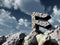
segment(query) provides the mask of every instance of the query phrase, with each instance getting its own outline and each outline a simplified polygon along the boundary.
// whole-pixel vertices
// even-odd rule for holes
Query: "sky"
[[[55,26],[60,25],[60,2],[59,4],[60,0],[0,0],[0,35],[6,35],[11,33],[15,33],[20,31],[26,33],[27,35],[30,31],[31,33],[32,28],[31,30],[32,23],[31,20],[31,16],[32,12],[37,12],[44,13],[48,13],[52,18],[49,20],[48,20],[51,24],[51,25]]]

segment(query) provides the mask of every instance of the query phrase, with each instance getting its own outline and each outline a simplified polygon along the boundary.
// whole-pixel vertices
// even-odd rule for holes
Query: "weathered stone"
[[[24,45],[38,45],[37,41],[36,40],[36,36],[37,34],[34,29],[30,34],[25,37],[24,41]]]
[[[50,29],[53,26],[48,22],[49,18],[51,18],[48,14],[43,14],[38,12],[33,12],[33,14],[32,14],[32,31],[34,29],[37,30],[37,32],[41,32],[41,33],[44,33],[42,31],[39,30],[39,26],[45,28],[45,29]],[[42,20],[43,20],[43,21]],[[39,30],[39,31],[38,31]]]
[[[53,33],[50,34],[51,38],[56,40],[58,43],[60,45],[60,27],[59,27],[55,29]]]
[[[35,16],[41,19],[48,20],[51,18],[48,14],[43,14],[38,12],[34,12],[33,11],[32,16]]]
[[[51,27],[51,24],[48,22],[44,22],[36,20],[32,20],[34,21],[31,23],[36,24],[47,29],[50,28]],[[32,26],[34,26],[33,24]],[[50,27],[49,27],[49,26],[50,26]]]
[[[26,36],[22,33],[20,31],[19,33],[13,34],[8,37],[6,41],[7,42],[5,42],[1,45],[17,45],[18,42],[19,44],[19,40],[24,40],[22,39]],[[21,36],[21,37],[20,38],[20,36]],[[22,42],[21,43],[22,45]]]
[[[19,36],[19,40],[16,45],[23,45],[25,36],[27,36],[23,33],[22,32]]]
[[[0,39],[0,45],[1,45],[6,41],[6,37],[5,36],[1,36]]]
[[[54,39],[50,39],[52,40],[48,40],[42,45],[58,45],[57,41]]]
[[[40,34],[39,33],[36,37],[38,44],[38,45],[42,45],[48,40],[50,40],[50,36],[48,35]]]

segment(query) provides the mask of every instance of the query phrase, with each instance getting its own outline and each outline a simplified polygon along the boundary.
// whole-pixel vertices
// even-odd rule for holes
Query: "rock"
[[[48,40],[42,45],[58,45],[57,41],[54,39],[50,39],[52,40]]]
[[[19,39],[22,40],[23,40],[26,35],[23,33],[22,32],[19,36]]]
[[[1,36],[0,39],[0,45],[1,45],[6,41],[6,37],[5,36]]]
[[[1,45],[18,45],[19,41],[20,40],[22,39],[23,41],[24,36],[25,37],[24,33],[18,32],[20,33],[13,34],[8,37],[6,41],[7,42],[5,42]],[[23,37],[20,37],[21,36]],[[21,38],[21,39],[20,39],[20,38]]]
[[[22,32],[19,36],[19,40],[17,44],[15,45],[23,45],[24,39],[26,35],[23,33]]]
[[[36,38],[37,33],[33,30],[31,33],[24,38],[24,44],[22,45],[38,45]]]
[[[60,27],[57,27],[54,31],[54,32],[50,34],[51,38],[56,40],[58,43],[60,45]]]
[[[38,34],[36,37],[38,44],[38,45],[42,45],[48,40],[50,40],[50,36],[42,34]]]
[[[43,33],[51,36],[51,40],[49,41],[48,41],[45,43],[47,44],[47,42],[50,42],[48,44],[59,45],[60,45],[60,27],[58,25],[58,27],[50,31],[45,31],[47,32]]]

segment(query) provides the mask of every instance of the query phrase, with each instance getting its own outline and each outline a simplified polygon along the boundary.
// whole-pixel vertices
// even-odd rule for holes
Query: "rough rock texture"
[[[4,42],[2,45],[17,45],[17,44],[19,40],[23,40],[23,38],[26,36],[23,33],[19,32],[20,33],[12,34],[12,35],[9,35],[9,37],[7,38],[6,42]],[[22,35],[22,36],[21,35]],[[21,37],[20,37],[21,36]]]
[[[39,33],[36,37],[38,44],[38,45],[42,45],[48,40],[50,40],[50,36],[48,35],[40,34]]]
[[[32,30],[36,29],[35,30],[40,30],[39,27],[41,27],[47,29],[47,31],[45,33],[41,34],[41,31],[40,31],[40,34],[36,36],[36,38],[38,43],[38,45],[43,45],[44,42],[45,44],[49,44],[49,45],[55,45],[55,44],[58,45],[59,44],[60,45],[60,28],[58,27],[58,28],[54,29],[54,27],[48,21],[52,17],[49,15],[48,14],[43,14],[38,12],[34,12],[32,13]],[[51,39],[48,40],[48,41],[47,41],[46,37],[49,37],[50,35]],[[45,42],[48,42],[48,43],[45,43]],[[47,36],[47,35],[49,35]],[[43,20],[43,21],[42,21]],[[49,30],[50,30],[50,31]],[[51,31],[52,30],[52,31]],[[54,30],[54,31],[53,30]],[[45,34],[45,35],[44,35]],[[46,37],[45,36],[46,36]]]
[[[30,34],[25,37],[24,41],[24,45],[38,45],[36,38],[37,33],[33,30]]]
[[[3,41],[3,44],[1,43],[0,41],[0,45],[2,44],[3,45],[56,45],[60,45],[60,28],[59,27],[57,28],[52,32],[53,31],[47,32],[49,33],[48,35],[46,31],[45,34],[38,34],[35,30],[31,30],[33,31],[28,35],[27,36],[23,33],[19,32],[15,34],[11,34],[11,35],[5,37],[5,36],[2,37]],[[1,41],[1,37],[0,39]],[[4,41],[5,41],[5,42],[4,43]]]
[[[38,27],[35,25],[37,25],[44,28],[48,29],[51,28],[51,24],[47,21],[51,18],[51,16],[47,14],[43,14],[38,12],[33,12],[32,15],[32,31],[34,27],[35,28]],[[39,28],[36,29],[37,31],[38,29]],[[42,22],[42,20],[43,20],[43,21]]]
[[[54,32],[50,34],[51,38],[56,40],[58,43],[60,45],[60,27],[57,27],[54,31]]]
[[[1,36],[0,39],[0,45],[1,45],[6,41],[6,37],[5,36]]]

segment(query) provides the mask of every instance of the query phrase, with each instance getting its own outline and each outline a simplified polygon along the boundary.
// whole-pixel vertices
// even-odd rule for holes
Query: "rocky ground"
[[[51,31],[49,33],[51,33],[51,34],[48,34],[48,32],[46,32],[44,34],[39,34],[35,30],[32,30],[32,32],[30,34],[26,35],[24,33],[19,32],[15,34],[10,34],[6,36],[2,36],[0,37],[0,45],[60,45],[59,43],[60,43],[60,28],[58,28],[54,31],[53,32]],[[52,32],[52,33],[51,32]]]

